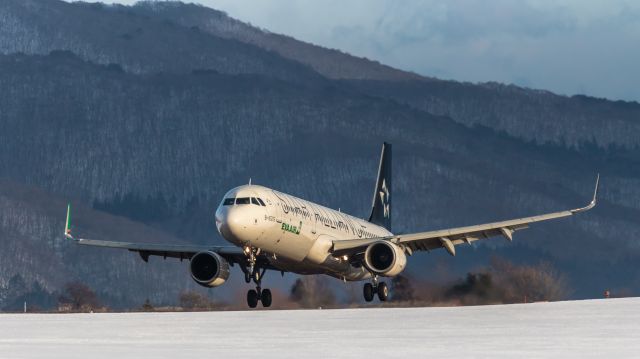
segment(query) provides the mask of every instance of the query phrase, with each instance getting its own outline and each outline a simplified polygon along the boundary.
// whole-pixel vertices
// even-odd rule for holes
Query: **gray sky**
[[[388,65],[430,76],[471,82],[494,81],[550,90],[562,94],[582,93],[599,97],[640,101],[640,0],[570,0],[566,1],[534,0],[241,0],[198,0],[201,4],[225,11],[231,16],[274,32],[286,34],[302,40],[377,60]],[[129,4],[136,1],[124,0],[115,2]]]

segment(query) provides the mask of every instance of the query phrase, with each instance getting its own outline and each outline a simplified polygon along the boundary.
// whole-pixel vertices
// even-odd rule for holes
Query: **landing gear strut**
[[[378,283],[378,277],[374,275],[371,283],[365,283],[363,288],[363,292],[364,298],[366,302],[371,302],[376,294],[377,294],[379,300],[383,302],[387,301],[388,297],[389,291],[387,284],[383,282]]]
[[[261,275],[261,273],[257,267],[253,266],[253,269],[249,268],[245,271],[245,282],[249,284],[252,280],[257,283],[261,280],[262,273]]]

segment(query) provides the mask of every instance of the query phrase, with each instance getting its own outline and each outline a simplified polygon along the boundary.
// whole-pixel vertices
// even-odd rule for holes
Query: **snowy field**
[[[193,313],[79,314],[0,314],[0,358],[14,359],[25,358],[242,358],[249,357],[272,358],[427,358],[520,358],[603,358],[640,357],[640,299],[633,298],[498,306],[404,309],[359,309],[337,310],[260,311]]]

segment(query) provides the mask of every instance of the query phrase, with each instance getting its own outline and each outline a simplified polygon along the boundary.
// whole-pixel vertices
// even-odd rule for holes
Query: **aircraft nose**
[[[247,216],[238,208],[232,208],[227,211],[226,221],[225,224],[230,235],[236,238],[240,238],[242,234],[246,231],[248,227],[248,223]]]
[[[260,207],[248,205],[242,205],[238,206],[230,206],[216,212],[216,224],[221,235],[226,239],[233,243],[240,244],[257,241],[264,230],[264,222],[261,217]]]
[[[226,222],[226,210],[222,205],[217,208],[217,209],[215,213],[215,221],[216,227],[218,231],[222,236],[225,229],[224,226]]]

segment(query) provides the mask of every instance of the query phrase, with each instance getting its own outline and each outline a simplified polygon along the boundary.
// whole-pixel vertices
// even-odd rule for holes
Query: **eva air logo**
[[[384,212],[384,217],[389,219],[390,203],[389,205],[390,199],[390,193],[387,187],[386,183],[386,179],[383,179],[383,181],[381,189],[379,192],[380,199],[383,206]]]
[[[290,232],[299,236],[302,225],[302,222],[300,222],[299,226],[294,226],[287,223],[282,223],[282,227],[281,228],[282,230]]]

